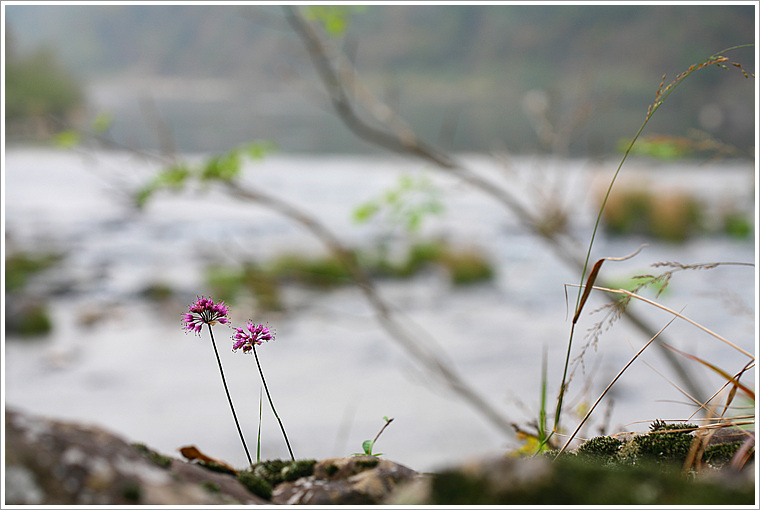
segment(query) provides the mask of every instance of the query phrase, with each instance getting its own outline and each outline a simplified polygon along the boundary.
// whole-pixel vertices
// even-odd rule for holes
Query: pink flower
[[[229,308],[222,301],[216,304],[210,298],[200,297],[189,307],[189,312],[183,315],[183,328],[198,333],[200,332],[203,324],[214,325],[217,323],[228,324],[230,320],[226,317],[229,312]]]
[[[233,352],[242,348],[243,352],[247,353],[252,350],[254,345],[261,345],[265,341],[274,340],[274,330],[262,324],[256,324],[252,322],[247,322],[246,329],[240,328],[233,328],[237,331],[232,337],[235,342],[233,346]]]

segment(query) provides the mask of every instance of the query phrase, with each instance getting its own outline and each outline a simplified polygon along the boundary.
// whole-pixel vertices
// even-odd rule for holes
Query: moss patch
[[[208,492],[213,493],[218,493],[222,490],[218,483],[211,481],[206,480],[200,483],[201,488],[202,488]]]
[[[135,449],[152,462],[157,465],[163,468],[168,468],[172,462],[172,458],[161,454],[149,448],[143,443],[133,443],[132,445]]]
[[[681,475],[677,470],[665,469],[653,463],[646,463],[636,466],[608,466],[569,455],[554,462],[548,474],[527,482],[515,482],[514,478],[495,480],[487,473],[473,473],[461,471],[448,471],[433,476],[431,484],[431,500],[428,504],[437,505],[660,505],[711,505],[752,504],[754,500],[754,487],[740,488],[695,481]]]
[[[293,481],[313,474],[314,466],[317,462],[312,459],[308,459],[292,461],[285,461],[277,459],[258,463],[248,470],[237,472],[237,479],[251,492],[265,499],[271,499],[272,489],[281,483]]]
[[[249,471],[241,471],[237,473],[237,480],[245,486],[248,491],[266,500],[270,500],[272,496],[272,486],[264,479]]]
[[[617,458],[620,463],[630,465],[650,461],[660,464],[664,463],[682,465],[685,461],[691,447],[692,442],[696,439],[690,432],[696,429],[696,425],[686,423],[674,424],[666,424],[662,422],[656,421],[651,425],[651,429],[648,434],[636,436],[620,450]]]

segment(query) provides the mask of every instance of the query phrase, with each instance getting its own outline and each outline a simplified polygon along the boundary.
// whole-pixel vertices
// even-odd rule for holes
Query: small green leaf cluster
[[[373,454],[372,451],[375,441],[373,440],[365,440],[362,444],[363,454],[366,455],[375,456],[379,456],[383,454],[381,453],[377,453]],[[353,454],[356,455],[363,455],[361,454]]]
[[[428,176],[421,176],[415,177],[408,175],[402,175],[395,186],[387,190],[379,197],[368,201],[354,209],[353,218],[356,223],[365,223],[382,213],[386,222],[392,227],[401,226],[409,233],[418,231],[426,217],[443,214],[444,208],[438,189],[434,187]]]
[[[319,22],[327,33],[332,37],[337,37],[343,35],[346,31],[349,25],[350,18],[352,14],[361,12],[365,10],[367,6],[347,6],[325,5],[313,5],[303,8],[304,13],[308,19],[315,20]]]
[[[162,170],[136,193],[135,198],[136,205],[141,208],[145,205],[152,195],[161,190],[180,191],[192,179],[196,178],[200,182],[206,184],[213,182],[232,182],[240,176],[242,165],[245,160],[259,160],[276,148],[272,142],[264,141],[256,141],[233,149],[220,155],[215,155],[196,165],[192,165],[186,162],[179,162]]]
[[[351,456],[359,456],[363,455],[374,456],[376,457],[382,455],[382,453],[374,453],[372,452],[374,445],[382,433],[387,427],[395,418],[388,418],[387,416],[383,416],[384,424],[374,439],[370,440],[365,440],[362,444],[363,453],[355,453]],[[371,467],[374,467],[378,461],[375,461]]]

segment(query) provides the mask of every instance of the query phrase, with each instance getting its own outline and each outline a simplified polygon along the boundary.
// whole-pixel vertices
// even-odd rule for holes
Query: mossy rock
[[[624,442],[616,438],[607,436],[600,436],[591,439],[585,442],[577,449],[576,454],[579,458],[605,462],[613,462],[616,456],[624,444]]]
[[[165,468],[170,467],[172,462],[172,458],[161,454],[149,448],[143,443],[132,443],[132,445],[135,449],[152,462],[160,467]]]
[[[253,467],[243,471],[238,471],[237,476],[238,480],[251,492],[265,499],[271,499],[273,489],[278,485],[284,482],[291,482],[312,475],[316,461],[312,459],[304,459],[292,461],[287,461],[276,459],[257,463]]]
[[[547,459],[504,458],[499,464],[492,464],[481,469],[465,468],[445,471],[432,477],[428,496],[424,504],[439,505],[666,505],[752,504],[754,500],[754,486],[726,486],[693,480],[680,474],[677,469],[664,468],[654,463],[643,463],[637,466],[607,465],[567,454],[553,463]]]

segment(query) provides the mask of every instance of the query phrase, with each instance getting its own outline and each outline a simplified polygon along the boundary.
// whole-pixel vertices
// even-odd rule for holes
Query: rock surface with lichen
[[[143,504],[155,505],[262,504],[267,502],[249,492],[235,478],[179,459],[163,456],[143,446],[131,444],[102,428],[45,419],[6,409],[5,452],[6,467],[5,488],[6,504],[55,504],[59,505],[98,504],[120,505]]]
[[[748,434],[735,429],[712,434],[705,444],[717,447],[712,468],[696,474],[683,475],[681,461],[694,437],[680,431],[667,436],[654,430],[647,435],[617,438],[601,437],[552,463],[551,456],[524,458],[497,456],[423,474],[386,459],[366,455],[322,460],[266,461],[236,472],[225,464],[167,457],[142,444],[130,443],[101,428],[41,418],[6,409],[5,448],[5,504],[90,504],[133,505],[281,504],[356,505],[383,504],[474,505],[647,504],[651,505],[686,504],[751,505],[755,500],[754,459],[738,471],[725,463],[741,444],[747,443]],[[666,436],[665,447],[674,462],[661,453],[652,458],[656,439]]]
[[[345,458],[333,458],[320,461],[316,464],[312,475],[278,485],[273,494],[273,502],[280,504],[309,504],[320,505],[353,504],[357,505],[380,504],[399,486],[416,478],[418,474],[412,469],[388,460],[366,455]]]
[[[193,462],[163,455],[139,443],[130,443],[102,428],[46,419],[6,409],[6,464],[5,495],[7,504],[52,504],[65,505],[88,504],[129,505],[138,504],[161,505],[256,504],[380,504],[396,486],[417,476],[415,471],[390,461],[369,456],[362,456],[314,461],[265,461],[243,471],[233,472],[225,465],[208,462]]]

